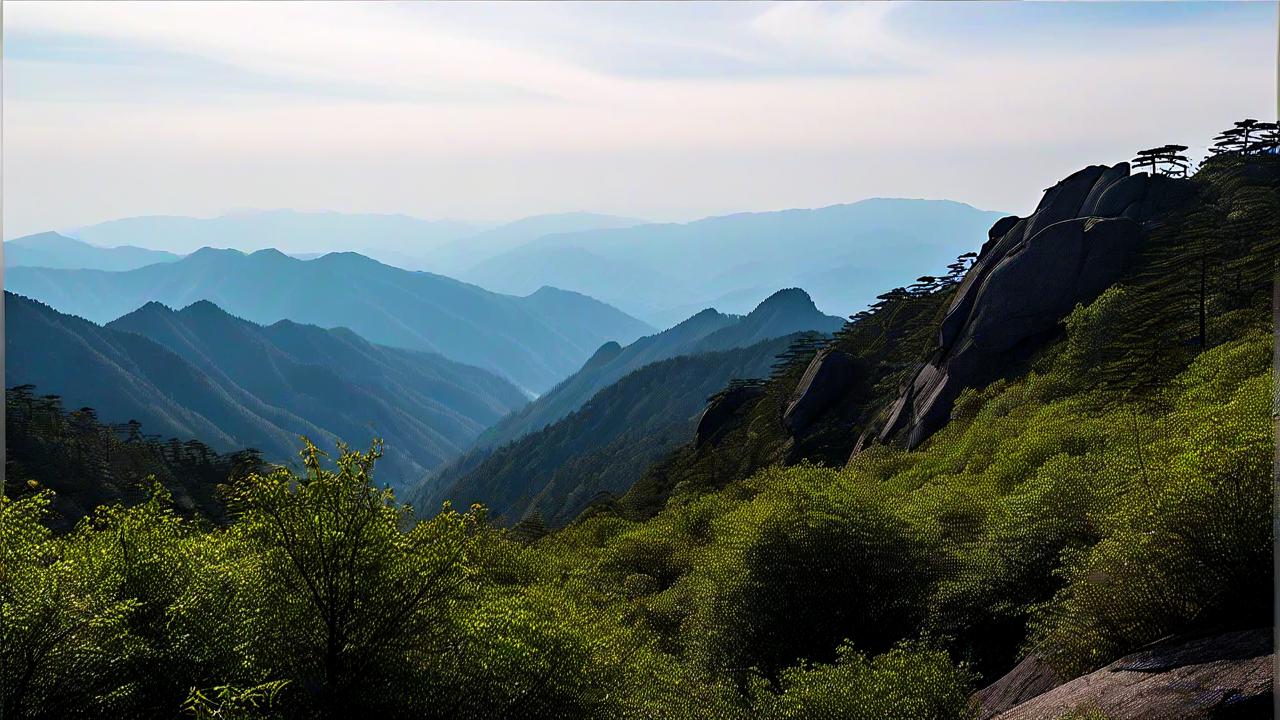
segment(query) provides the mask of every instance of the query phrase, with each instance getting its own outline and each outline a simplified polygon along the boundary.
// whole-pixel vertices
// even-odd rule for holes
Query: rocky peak
[[[695,445],[699,447],[716,442],[743,408],[750,406],[764,395],[765,390],[761,382],[740,381],[731,383],[726,389],[711,397],[700,417],[695,432]]]
[[[802,288],[786,288],[777,291],[761,302],[748,316],[779,311],[817,313],[817,309],[811,298]]]
[[[963,389],[987,384],[1039,346],[1078,303],[1088,303],[1121,277],[1140,248],[1145,224],[1180,200],[1188,183],[1145,173],[1131,175],[1127,162],[1112,166],[1096,165],[1079,170],[1047,190],[1034,213],[1027,217],[1007,216],[993,225],[976,261],[959,288],[939,329],[939,348],[903,389],[877,436],[881,442],[902,439],[908,448],[917,446],[948,421],[953,402]]]

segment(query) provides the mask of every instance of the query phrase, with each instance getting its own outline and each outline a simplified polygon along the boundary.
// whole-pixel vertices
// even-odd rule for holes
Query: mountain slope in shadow
[[[553,423],[579,408],[601,390],[646,365],[682,355],[721,351],[753,345],[763,341],[803,331],[834,332],[844,324],[842,319],[822,314],[803,290],[792,288],[776,292],[745,316],[723,314],[713,309],[703,310],[679,324],[660,333],[641,338],[623,348],[614,342],[602,346],[579,371],[536,400],[483,433],[477,444],[483,447],[492,447],[510,442]]]
[[[610,340],[626,343],[652,330],[647,325],[609,306],[580,294],[546,288],[525,297],[502,295],[443,276],[392,267],[355,253],[333,253],[305,262],[271,249],[252,253],[204,248],[178,261],[121,272],[12,267],[5,278],[8,289],[46,303],[55,308],[102,324],[153,301],[178,308],[206,299],[237,316],[265,325],[285,319],[325,327],[348,327],[370,342],[431,352],[505,376],[528,392],[541,393],[576,370],[603,343]]]
[[[4,243],[4,263],[6,267],[26,266],[69,269],[92,269],[112,271],[130,270],[152,264],[177,261],[180,256],[173,253],[132,246],[100,247],[53,232],[46,232],[9,240]]]
[[[546,427],[495,449],[476,449],[426,479],[410,496],[418,509],[433,513],[445,499],[465,505],[474,502],[484,503],[501,523],[510,524],[535,515],[551,525],[567,524],[595,500],[625,493],[652,462],[692,438],[707,398],[733,380],[766,377],[774,360],[799,335],[790,335],[767,340],[748,347],[674,357],[647,365],[598,392],[580,408]]]
[[[301,434],[324,446],[340,439],[359,446],[378,436],[387,442],[379,481],[397,485],[420,476],[464,450],[483,428],[525,401],[518,388],[491,373],[428,353],[373,345],[347,329],[326,329],[284,321],[265,327],[232,316],[207,301],[176,311],[154,302],[105,326],[56,312],[43,304],[7,292],[6,385],[34,384],[43,391],[60,393],[68,407],[91,406],[107,422],[139,421],[152,432],[200,439],[221,451],[255,446],[271,461],[286,462],[295,456]]]

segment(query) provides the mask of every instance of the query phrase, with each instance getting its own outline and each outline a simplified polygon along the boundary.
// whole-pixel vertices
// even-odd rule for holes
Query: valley
[[[0,509],[0,694],[6,718],[332,717],[828,718],[979,720],[1171,718],[1261,717],[1272,701],[1274,297],[1280,253],[1280,162],[1273,123],[1257,139],[1210,155],[1193,172],[1120,161],[1086,166],[1051,184],[1026,216],[993,214],[948,201],[874,199],[830,207],[658,223],[598,213],[545,215],[493,226],[390,216],[261,212],[209,219],[140,217],[5,242],[6,474]],[[333,249],[354,232],[372,244],[368,254]],[[1188,704],[1186,687],[1209,699]]]

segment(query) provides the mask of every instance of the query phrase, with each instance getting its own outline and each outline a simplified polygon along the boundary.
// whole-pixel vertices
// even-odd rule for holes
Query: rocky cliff
[[[1170,638],[1128,655],[1099,670],[1059,685],[1050,679],[1047,687],[1027,682],[1028,674],[1023,665],[973,697],[981,720],[1034,720],[1076,717],[1073,713],[1094,711],[1114,720],[1248,720],[1273,717],[1273,670],[1275,662],[1272,627],[1191,638]],[[1029,674],[1045,677],[1044,671]]]
[[[1145,227],[1183,198],[1189,190],[1187,182],[1145,173],[1131,174],[1127,162],[1112,166],[1096,165],[1080,170],[1047,190],[1035,211],[1027,217],[1010,216],[997,221],[946,312],[937,337],[938,348],[906,384],[874,436],[881,442],[897,441],[914,448],[947,422],[954,402],[963,389],[987,384],[1042,345],[1077,304],[1090,302],[1123,275],[1141,246]],[[869,431],[853,450],[858,453],[873,435]]]

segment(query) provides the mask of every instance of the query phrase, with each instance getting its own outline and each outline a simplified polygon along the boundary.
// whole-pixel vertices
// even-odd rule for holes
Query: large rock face
[[[700,417],[695,432],[695,446],[701,447],[709,443],[714,443],[742,408],[753,403],[764,395],[764,388],[761,384],[747,383],[732,386],[715,396],[706,407]]]
[[[940,327],[938,351],[920,369],[890,409],[888,419],[877,435],[881,443],[897,438],[914,448],[947,422],[955,399],[963,389],[988,384],[1012,364],[1028,356],[1078,303],[1088,303],[1121,277],[1138,251],[1142,237],[1142,224],[1168,209],[1180,198],[1184,184],[1169,178],[1130,173],[1127,163],[1110,166],[1092,166],[1077,172],[1046,191],[1034,214],[1026,218],[1006,217],[994,224],[973,268],[968,272]]]
[[[783,423],[792,435],[803,433],[814,419],[838,401],[857,379],[858,367],[853,357],[842,351],[832,348],[826,348],[819,352],[810,363],[803,374],[791,399],[783,414]]]
[[[1092,709],[1113,720],[1259,720],[1273,717],[1273,669],[1275,661],[1272,627],[1198,638],[1164,641],[1121,659],[1104,668],[1038,694],[1034,697],[993,715],[979,708],[980,717],[998,720],[1056,720],[1079,710]],[[985,690],[975,697],[975,703],[987,699]]]
[[[1034,653],[1029,655],[1005,675],[973,695],[971,701],[976,711],[976,720],[991,720],[999,714],[1052,690],[1063,683],[1063,678],[1040,656]]]

